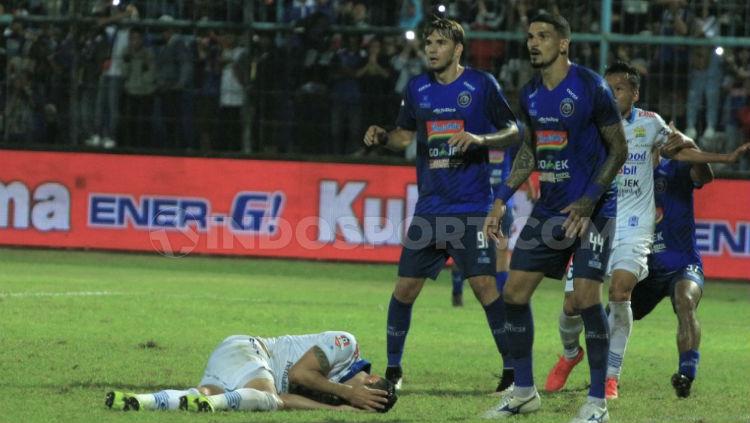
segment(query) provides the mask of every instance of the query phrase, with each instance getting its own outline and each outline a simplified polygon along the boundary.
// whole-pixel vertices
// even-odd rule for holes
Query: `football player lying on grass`
[[[220,343],[210,356],[202,379],[197,387],[183,390],[169,389],[153,393],[140,394],[112,391],[106,394],[105,406],[119,410],[184,410],[202,412],[210,412],[223,410],[270,411],[282,409],[332,409],[344,411],[361,410],[387,412],[395,403],[397,398],[393,384],[382,378],[369,374],[371,364],[360,358],[358,345],[354,336],[348,332],[329,331],[324,333],[266,338],[244,335],[230,336]]]

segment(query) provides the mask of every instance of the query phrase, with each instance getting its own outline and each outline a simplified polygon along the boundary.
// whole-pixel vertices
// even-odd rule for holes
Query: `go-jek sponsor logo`
[[[41,184],[32,189],[23,182],[16,181],[6,184],[0,182],[0,229],[8,228],[17,229],[33,229],[41,232],[58,231],[70,231],[70,217],[71,213],[70,192],[66,186],[57,182],[49,182]]]
[[[382,198],[363,195],[369,183],[363,182],[348,182],[342,185],[335,181],[320,181],[318,234],[317,241],[325,243],[333,243],[340,237],[347,243],[351,244],[384,245],[400,245],[405,228],[407,228],[414,211],[418,197],[417,184],[408,184],[403,197],[394,197]],[[354,210],[354,204],[362,201],[362,214],[358,216]]]
[[[163,195],[144,195],[137,199],[129,195],[121,194],[95,193],[89,195],[88,225],[95,228],[123,228],[130,227],[141,230],[184,230],[189,228],[204,232],[212,226],[228,226],[230,230],[239,232],[274,235],[278,228],[277,222],[282,212],[286,196],[281,192],[238,192],[232,202],[228,214],[212,212],[211,202],[204,198],[161,196]]]

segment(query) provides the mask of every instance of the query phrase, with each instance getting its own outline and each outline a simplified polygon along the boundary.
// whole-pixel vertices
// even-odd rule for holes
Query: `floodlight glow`
[[[715,54],[719,56],[722,56],[724,53],[724,49],[721,47],[717,47],[715,50]]]
[[[446,6],[442,4],[440,4],[437,9],[441,13],[445,13],[446,9]]]
[[[405,32],[405,36],[407,40],[414,40],[415,38],[415,32],[411,30],[409,30]]]

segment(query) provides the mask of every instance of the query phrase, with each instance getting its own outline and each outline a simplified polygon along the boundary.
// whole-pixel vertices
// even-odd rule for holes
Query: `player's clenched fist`
[[[383,145],[387,144],[388,140],[388,134],[385,129],[375,125],[371,125],[367,130],[364,137],[364,144],[367,146]]]

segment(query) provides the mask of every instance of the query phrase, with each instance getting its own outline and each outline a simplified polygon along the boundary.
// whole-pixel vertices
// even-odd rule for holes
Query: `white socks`
[[[564,356],[570,360],[574,359],[580,350],[579,337],[583,329],[583,321],[580,315],[567,316],[564,311],[560,313],[559,322],[559,330],[560,336],[564,349]]]
[[[193,388],[186,390],[165,390],[150,394],[138,394],[133,396],[137,399],[142,410],[179,410],[179,397],[191,394],[198,394],[197,389]]]
[[[213,407],[215,411],[224,410],[270,411],[278,409],[282,404],[281,399],[275,394],[250,388],[243,388],[221,394],[207,397],[208,401]]]
[[[607,377],[614,377],[619,379],[624,355],[629,337],[631,333],[633,322],[633,317],[630,300],[622,302],[609,302],[610,314],[609,312],[608,320],[610,331],[610,346],[608,358]]]

